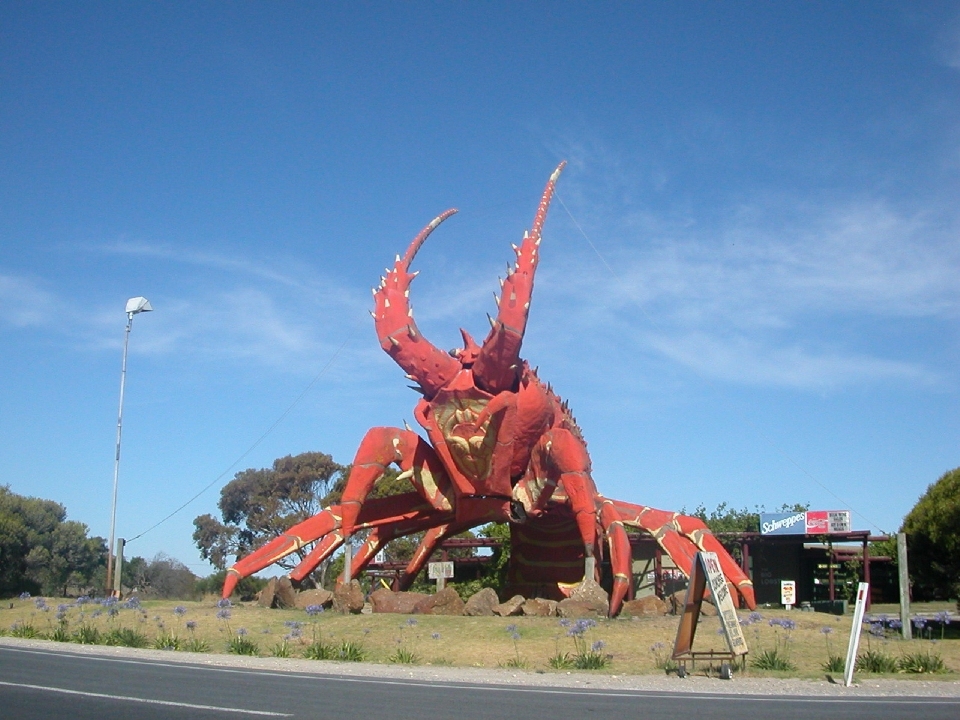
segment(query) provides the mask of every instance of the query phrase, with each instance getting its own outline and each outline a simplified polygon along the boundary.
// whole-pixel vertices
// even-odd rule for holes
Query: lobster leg
[[[387,467],[393,462],[400,466],[402,476],[408,477],[416,489],[434,509],[445,512],[453,510],[453,491],[443,464],[432,447],[412,431],[386,427],[379,427],[368,431],[359,447],[341,498],[342,518],[341,525],[344,539],[353,533],[362,507],[374,485],[383,475]]]
[[[590,462],[584,444],[567,429],[555,428],[545,433],[535,448],[532,460],[534,478],[543,477],[542,490],[533,509],[538,511],[552,495],[556,486],[560,486],[574,514],[576,523],[584,546],[584,579],[596,579],[596,559],[594,555],[597,527],[597,510],[595,499],[598,494],[590,473]]]
[[[300,580],[311,572],[343,542],[341,527],[342,506],[334,505],[290,528],[284,533],[236,562],[228,571],[223,588],[223,597],[229,597],[240,580],[273,564],[313,542],[320,541],[291,574],[291,579]],[[439,512],[425,501],[419,493],[413,492],[401,495],[368,500],[364,505],[358,518],[357,529],[373,528],[390,523],[421,523],[407,532],[412,532],[449,520],[453,513]]]
[[[681,570],[689,577],[696,552],[700,550],[716,552],[727,581],[733,585],[749,608],[756,608],[756,603],[752,582],[702,521],[697,518],[618,501],[612,502],[627,524],[650,532]]]
[[[610,559],[613,576],[613,585],[609,605],[609,613],[611,617],[615,616],[619,610],[632,580],[632,550],[624,526],[622,518],[612,501],[604,498],[600,502],[600,520],[605,532],[610,551]]]
[[[502,283],[502,294],[497,298],[498,312],[496,320],[491,320],[492,327],[481,348],[473,370],[477,384],[489,392],[496,393],[506,390],[512,390],[520,373],[521,364],[519,355],[528,315],[534,282],[534,276],[539,260],[539,246],[541,242],[541,232],[559,175],[565,166],[563,161],[549,178],[537,211],[532,229],[526,233],[520,246],[515,249],[517,257],[515,264],[507,266],[507,277]]]
[[[433,527],[426,532],[404,570],[399,582],[400,588],[404,591],[408,589],[431,556],[438,545],[447,535],[450,525],[446,524]]]

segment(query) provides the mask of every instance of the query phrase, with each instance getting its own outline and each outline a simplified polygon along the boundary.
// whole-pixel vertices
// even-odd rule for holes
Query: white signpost
[[[854,669],[856,662],[859,643],[866,603],[869,591],[869,584],[861,582],[858,586],[857,597],[847,654],[845,663],[844,680],[845,687],[849,687],[852,683]]]
[[[781,590],[781,604],[783,604],[787,610],[792,609],[792,606],[796,604],[796,582],[791,580],[784,580],[780,582]]]
[[[446,579],[454,578],[454,563],[451,561],[444,561],[440,562],[430,562],[428,565],[428,578],[437,581],[437,587],[438,591],[444,589]]]

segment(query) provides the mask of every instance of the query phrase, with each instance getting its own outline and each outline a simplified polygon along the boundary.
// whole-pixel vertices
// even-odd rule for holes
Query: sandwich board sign
[[[694,657],[692,646],[706,588],[710,587],[710,597],[717,610],[724,636],[731,656],[735,657],[745,655],[748,651],[727,581],[722,571],[717,554],[713,552],[701,551],[696,554],[689,581],[683,614],[680,623],[672,657],[676,660]]]
[[[780,582],[781,596],[781,602],[787,609],[791,609],[796,603],[796,582],[791,580],[783,580]]]

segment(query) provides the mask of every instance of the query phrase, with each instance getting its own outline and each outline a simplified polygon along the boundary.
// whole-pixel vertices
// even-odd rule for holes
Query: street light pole
[[[152,307],[147,299],[143,297],[136,297],[128,300],[126,306],[127,321],[123,348],[116,444],[113,485],[110,533],[108,548],[108,556],[106,589],[109,594],[113,591],[113,566],[114,558],[113,549],[115,538],[116,511],[122,428],[122,416],[127,362],[128,344],[134,316],[139,313],[152,311]]]

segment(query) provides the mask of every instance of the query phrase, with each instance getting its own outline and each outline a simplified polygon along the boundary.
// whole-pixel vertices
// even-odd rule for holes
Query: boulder
[[[299,592],[296,596],[295,605],[296,609],[305,610],[308,606],[317,605],[326,609],[332,606],[333,600],[333,592],[323,589],[312,589]]]
[[[668,598],[671,605],[671,613],[676,614],[682,614],[684,611],[687,593],[686,589],[676,592]],[[717,616],[717,611],[710,598],[707,597],[702,600],[700,614],[705,617],[713,617]]]
[[[620,613],[620,617],[628,618],[633,617],[647,617],[665,615],[669,609],[667,603],[654,595],[650,595],[640,598],[624,602]]]
[[[516,595],[508,600],[496,606],[494,609],[494,614],[504,617],[518,615],[521,613],[521,608],[526,599],[521,595]]]
[[[499,605],[499,600],[495,591],[491,588],[483,588],[468,599],[465,606],[464,615],[471,616],[490,616],[494,615],[495,608]]]
[[[435,594],[429,595],[415,605],[414,614],[435,615],[462,615],[464,610],[465,604],[454,588],[446,587]]]
[[[534,616],[547,617],[556,616],[557,610],[558,602],[553,600],[539,598],[527,599],[522,605],[521,610],[522,614],[526,616]]]
[[[564,618],[570,618],[574,619],[585,618],[606,617],[608,613],[608,607],[607,603],[601,604],[567,598],[558,603],[557,608],[557,614]]]
[[[609,606],[609,595],[594,579],[585,579],[574,588],[569,597],[572,600],[607,607]],[[608,612],[604,610],[604,616]]]
[[[267,583],[257,596],[257,603],[259,607],[269,608],[273,607],[276,591],[277,582],[278,578],[274,577],[274,578],[269,579]]]
[[[362,610],[364,603],[364,593],[358,581],[354,579],[349,583],[340,585],[334,592],[332,607],[334,611],[344,614],[359,614]]]
[[[405,592],[394,592],[385,588],[380,588],[372,593],[369,599],[374,613],[387,613],[412,614],[417,603],[429,596],[423,593]]]
[[[297,593],[293,586],[289,576],[282,576],[277,578],[276,589],[273,606],[281,609],[291,609],[296,607],[296,599]]]

